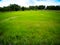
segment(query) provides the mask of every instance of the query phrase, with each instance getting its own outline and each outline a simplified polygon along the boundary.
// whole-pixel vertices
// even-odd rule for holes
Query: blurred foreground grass
[[[38,11],[24,11],[10,12],[3,12],[5,13],[1,12],[0,13],[0,45],[60,45],[60,11],[55,11],[49,10],[51,11],[47,10],[42,10]]]

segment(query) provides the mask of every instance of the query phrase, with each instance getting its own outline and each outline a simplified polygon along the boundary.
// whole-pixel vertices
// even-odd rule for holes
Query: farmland
[[[54,10],[34,10],[36,11],[30,10],[32,11],[19,11],[5,12],[0,12],[0,45],[60,45],[60,11],[56,10],[58,11]]]

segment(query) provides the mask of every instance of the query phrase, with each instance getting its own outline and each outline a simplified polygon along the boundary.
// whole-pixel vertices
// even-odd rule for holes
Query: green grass
[[[57,11],[53,10],[55,11],[49,10],[51,11],[47,10],[38,10],[36,11],[24,11],[10,12],[0,12],[0,45],[60,45],[60,11]]]

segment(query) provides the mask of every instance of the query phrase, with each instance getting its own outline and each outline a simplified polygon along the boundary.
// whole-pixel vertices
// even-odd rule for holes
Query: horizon
[[[8,5],[12,4],[16,4],[20,6],[25,6],[26,7],[38,5],[36,6],[40,5],[43,5],[48,6],[52,5],[57,6],[55,5],[60,5],[60,0],[0,0],[0,7],[8,6]]]

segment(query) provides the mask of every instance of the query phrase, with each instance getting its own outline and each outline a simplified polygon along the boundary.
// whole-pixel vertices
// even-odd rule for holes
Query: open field
[[[60,11],[55,11],[49,10],[51,11],[47,10],[39,10],[37,11],[23,11],[9,12],[0,12],[0,45],[60,45]]]

